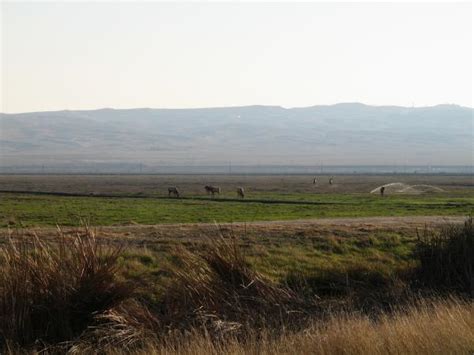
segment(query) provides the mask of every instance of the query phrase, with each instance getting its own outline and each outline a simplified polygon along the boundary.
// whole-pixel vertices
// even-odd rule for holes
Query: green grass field
[[[224,196],[213,199],[201,196],[189,197],[184,199],[152,198],[116,198],[63,196],[3,193],[0,197],[0,228],[8,225],[37,226],[50,226],[57,225],[73,226],[80,225],[84,219],[92,225],[162,224],[167,223],[226,222],[284,220],[312,218],[385,216],[447,215],[472,215],[474,208],[474,197],[470,194],[448,194],[387,196],[383,198],[377,195],[363,194],[288,194],[263,193],[254,194],[251,199],[241,201]]]

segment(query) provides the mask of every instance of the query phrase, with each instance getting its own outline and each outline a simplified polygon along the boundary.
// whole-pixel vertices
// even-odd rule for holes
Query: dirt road
[[[217,236],[220,234],[242,236],[253,238],[266,238],[277,239],[336,236],[340,237],[359,236],[369,235],[373,233],[388,232],[400,233],[415,236],[417,230],[427,228],[435,228],[447,223],[461,223],[467,218],[460,216],[453,217],[439,216],[410,216],[406,217],[377,217],[310,219],[281,221],[249,222],[243,222],[212,224],[207,223],[187,224],[135,225],[117,226],[102,226],[94,228],[100,238],[112,241],[123,241],[134,244],[152,244],[172,241],[176,242],[183,241],[194,241],[204,238]],[[56,228],[31,228],[20,232],[28,234],[35,233],[41,237],[53,237],[56,233]],[[80,228],[67,227],[62,229],[67,234],[77,232]],[[0,238],[8,235],[8,229],[1,229]]]

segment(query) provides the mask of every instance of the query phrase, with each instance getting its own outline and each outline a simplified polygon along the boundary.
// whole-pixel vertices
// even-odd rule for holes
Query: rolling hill
[[[404,164],[473,165],[473,109],[454,105],[413,108],[390,106],[370,106],[358,103],[343,103],[335,105],[294,108],[285,108],[277,106],[255,106],[191,109],[110,109],[0,114],[1,165],[62,164],[66,165],[98,163],[133,164],[137,162],[145,164],[172,164],[191,165],[202,164],[328,164],[367,165]]]

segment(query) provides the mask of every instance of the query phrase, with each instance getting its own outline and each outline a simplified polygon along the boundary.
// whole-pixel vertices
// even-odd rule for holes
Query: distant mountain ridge
[[[127,109],[72,110],[10,114],[0,114],[0,165],[39,164],[80,164],[91,162],[162,164],[327,164],[412,164],[473,165],[473,109],[454,105],[441,105],[428,107],[371,106],[358,103],[335,104],[296,108],[285,108],[278,106],[251,106],[183,109],[153,109],[149,108]]]

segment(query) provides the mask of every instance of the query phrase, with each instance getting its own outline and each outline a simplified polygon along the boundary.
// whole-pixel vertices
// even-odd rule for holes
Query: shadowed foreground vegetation
[[[72,236],[61,234],[46,243],[40,238],[12,234],[9,241],[0,247],[0,340],[1,352],[15,353],[41,351],[48,353],[250,353],[413,353],[471,353],[474,348],[474,306],[472,302],[472,268],[474,251],[472,219],[463,225],[447,227],[438,232],[425,232],[415,246],[412,261],[392,270],[380,272],[375,265],[349,264],[344,268],[332,268],[321,272],[291,273],[282,278],[273,280],[257,271],[236,238],[223,237],[216,240],[209,240],[205,248],[176,248],[161,268],[152,268],[152,273],[131,275],[132,266],[127,264],[123,247],[97,240],[94,231],[86,228]],[[137,256],[146,264],[155,261],[146,253]],[[443,274],[436,278],[429,276],[443,269]]]
[[[192,334],[186,337],[177,337],[164,344],[152,344],[138,353],[148,353],[167,354],[171,353],[188,354],[353,354],[445,354],[449,353],[470,354],[474,346],[474,308],[472,304],[455,301],[440,301],[432,303],[427,303],[406,307],[400,311],[380,316],[376,321],[364,315],[339,314],[323,322],[317,322],[300,332],[287,331],[278,338],[273,337],[263,331],[258,335],[241,340],[231,335],[221,342],[216,342],[210,336],[201,334]]]

